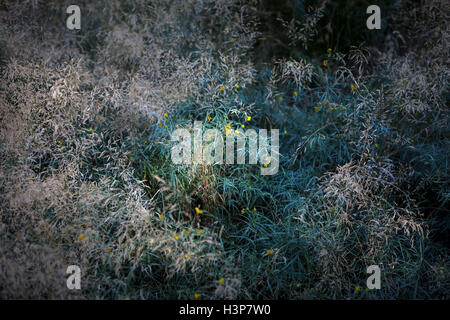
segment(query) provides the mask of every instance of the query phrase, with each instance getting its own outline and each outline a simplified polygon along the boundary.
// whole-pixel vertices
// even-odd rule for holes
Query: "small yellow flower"
[[[184,255],[184,258],[187,259],[189,258],[188,255]]]
[[[328,48],[328,52],[332,52],[332,49],[330,48]]]
[[[249,207],[246,207],[247,212],[249,209]]]
[[[144,141],[143,144],[146,145],[147,143],[147,141]]]
[[[281,96],[278,98],[280,102],[281,100],[282,102],[283,98]]]
[[[61,145],[61,149],[64,149],[66,147],[62,146]]]
[[[273,254],[273,250],[271,249],[267,251],[266,254],[267,255],[272,255]]]
[[[202,210],[197,207],[195,207],[195,210],[197,214],[202,214],[203,212],[203,210]]]
[[[324,60],[323,62],[323,66],[326,67],[327,65],[327,60]]]
[[[231,129],[227,129],[225,133],[227,135],[231,134],[232,132],[232,130]]]
[[[339,109],[344,110],[346,110],[346,108],[347,107],[343,106]]]
[[[90,126],[89,131],[91,131],[92,133],[93,129],[92,126],[91,128]]]
[[[244,214],[244,209],[241,209],[241,214]]]
[[[264,167],[267,168],[268,164],[264,164]]]
[[[351,84],[350,88],[352,92],[356,90],[358,88],[353,84]]]
[[[179,237],[175,235],[174,238],[174,239],[178,241],[179,239]]]
[[[444,272],[444,270],[440,269],[439,272],[441,274],[445,273]]]
[[[245,125],[243,124],[240,126],[243,128],[245,128]]]
[[[206,119],[208,121],[210,121],[212,119],[209,115]]]
[[[196,232],[198,235],[201,234],[201,230],[197,230],[197,232]]]
[[[284,134],[287,134],[287,130],[284,130]]]
[[[256,212],[256,208],[253,208],[253,211]]]
[[[239,131],[237,130],[234,131],[236,132],[234,133],[239,134]]]
[[[163,218],[163,214],[159,214],[159,219],[162,220]]]
[[[159,127],[163,127],[163,124],[161,122],[157,125],[159,125]]]
[[[163,126],[167,129],[169,127],[167,125]]]
[[[293,93],[294,96],[298,96],[298,94],[295,90]]]
[[[219,283],[222,284],[224,283],[224,278],[220,278],[222,279],[219,279]]]
[[[314,107],[314,111],[317,112],[319,112],[321,108],[319,107]]]
[[[323,104],[325,106],[329,104],[329,100],[327,99],[326,99]]]
[[[356,286],[355,289],[356,292],[360,292],[361,288],[360,286]]]
[[[253,187],[250,186],[247,188],[251,189]]]
[[[375,148],[378,148],[378,144],[375,144]]]
[[[322,103],[320,101],[316,104],[318,105],[321,105]]]
[[[235,88],[237,88],[238,90],[239,86],[238,84],[237,84],[235,84]]]
[[[131,161],[133,161],[133,157],[130,156],[129,159]]]
[[[224,91],[225,89],[224,85],[223,87],[222,85],[219,89],[220,91]]]
[[[79,241],[80,239],[81,241],[86,239],[86,237],[82,235],[80,235],[79,237]]]
[[[164,113],[164,117],[167,118],[168,118],[168,114],[166,113]]]
[[[58,144],[62,145],[62,143],[59,139],[58,142]]]
[[[299,288],[300,287],[300,283],[297,283],[296,287]]]
[[[108,252],[112,252],[112,248],[113,249],[110,245],[107,249]]]
[[[251,116],[247,116],[247,121],[251,121],[252,117]]]
[[[229,129],[231,128],[231,125],[229,124],[224,128]]]
[[[333,111],[333,107],[330,106],[328,109],[329,111]]]
[[[195,295],[194,293],[194,299],[199,299],[201,295],[200,293],[196,293]]]

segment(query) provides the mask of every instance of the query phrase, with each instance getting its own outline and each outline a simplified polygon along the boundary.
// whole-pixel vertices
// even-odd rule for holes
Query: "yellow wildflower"
[[[332,52],[332,49],[330,48],[328,48],[328,52]]]
[[[355,289],[356,292],[360,292],[361,288],[360,286],[356,286]]]
[[[162,127],[163,127],[163,125],[160,121],[159,126]]]
[[[251,118],[251,116],[247,116],[247,121],[251,121],[252,116]]]
[[[176,235],[175,234],[174,239],[178,241],[179,239],[180,238]]]
[[[356,90],[358,88],[353,84],[351,84],[350,88],[352,92]]]
[[[86,237],[82,235],[80,235],[79,237],[79,241],[80,239],[81,241],[86,239]]]
[[[323,66],[326,67],[327,65],[327,60],[324,60],[323,62]]]
[[[203,210],[202,210],[197,207],[195,207],[195,210],[197,214],[202,214],[203,212]]]
[[[245,125],[243,124],[240,126],[243,128],[245,128]]]
[[[167,118],[168,118],[168,114],[166,113],[164,113],[164,117]]]
[[[210,121],[212,119],[209,115],[206,119],[208,121]]]
[[[235,88],[239,88],[239,85],[237,84],[235,84]]]
[[[194,296],[195,299],[199,299],[201,295],[200,293],[195,293]]]
[[[293,93],[294,96],[298,96],[298,94],[295,90]]]
[[[280,102],[281,100],[282,102],[283,98],[281,96],[278,98]]]
[[[319,107],[314,107],[314,111],[317,112],[319,112],[321,108]]]
[[[284,130],[284,134],[287,134],[287,130]]]
[[[224,283],[224,278],[220,278],[222,279],[219,279],[219,283],[222,284]]]
[[[223,87],[222,85],[219,90],[222,91],[226,90],[225,89],[224,85]]]
[[[267,251],[266,254],[267,255],[272,255],[273,254],[273,250],[271,249]]]

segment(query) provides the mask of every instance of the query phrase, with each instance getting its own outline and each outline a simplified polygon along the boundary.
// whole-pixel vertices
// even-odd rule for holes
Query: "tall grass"
[[[397,1],[393,6],[410,14],[399,17],[396,10],[383,13],[390,26],[376,35],[349,33],[345,13],[324,1],[284,1],[277,5],[264,1],[116,1],[100,4],[81,0],[83,23],[81,32],[70,32],[64,28],[64,10],[59,1],[7,1],[0,14],[0,71],[1,151],[0,296],[6,298],[192,299],[200,294],[200,299],[416,299],[448,299],[448,194],[448,16],[444,1],[428,1],[418,5],[411,1]],[[227,124],[234,130],[280,128],[280,171],[274,176],[262,176],[258,165],[175,165],[171,159],[171,134],[177,127],[190,128],[195,120],[225,133]],[[65,268],[73,263],[82,267],[82,291],[68,291],[65,285]],[[381,290],[366,290],[366,266],[379,264],[382,274]],[[336,25],[324,41],[322,31],[327,19]],[[344,35],[354,43],[337,40]]]

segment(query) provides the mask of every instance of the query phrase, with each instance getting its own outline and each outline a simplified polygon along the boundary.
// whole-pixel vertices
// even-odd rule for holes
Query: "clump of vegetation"
[[[449,198],[448,83],[448,12],[443,1],[426,1],[421,5],[405,0],[382,6],[385,28],[372,33],[348,28],[359,21],[350,18],[359,6],[365,11],[365,0],[350,8],[345,1],[277,1],[148,1],[78,1],[82,11],[82,30],[68,31],[63,21],[65,7],[54,1],[6,1],[0,9],[0,146],[1,150],[0,297],[5,298],[264,299],[416,299],[448,299],[449,283],[448,202]],[[280,170],[276,175],[263,176],[256,165],[175,165],[171,159],[171,134],[177,127],[189,128],[195,119],[222,132],[252,128],[280,128]],[[80,265],[83,277],[81,291],[68,291],[65,279],[67,265]],[[379,264],[382,274],[381,290],[366,290],[366,267]]]

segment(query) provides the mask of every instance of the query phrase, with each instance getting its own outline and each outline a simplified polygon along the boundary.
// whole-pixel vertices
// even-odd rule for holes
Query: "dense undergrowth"
[[[64,8],[59,1],[6,1],[0,12],[1,201],[0,292],[1,298],[269,299],[384,299],[405,298],[448,299],[449,286],[448,199],[449,195],[448,86],[448,6],[445,1],[398,1],[382,6],[384,29],[369,32],[365,29],[365,2],[327,1],[132,1],[115,0],[100,4],[79,0],[82,11],[82,31],[68,31],[64,26]],[[275,176],[261,176],[258,165],[174,165],[171,159],[171,132],[178,127],[190,128],[195,120],[222,131],[255,128],[280,129],[280,170]],[[65,270],[71,263],[82,267],[82,291],[67,291]],[[381,290],[366,290],[367,265],[380,265],[382,273]]]

